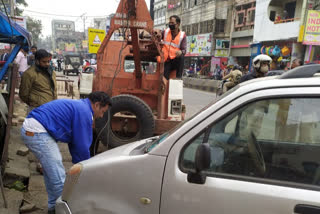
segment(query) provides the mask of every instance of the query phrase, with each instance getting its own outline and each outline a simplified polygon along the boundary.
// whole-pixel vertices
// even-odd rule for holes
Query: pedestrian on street
[[[299,58],[297,58],[293,60],[291,67],[291,69],[301,66],[304,64],[302,60]]]
[[[174,15],[169,18],[169,28],[164,31],[165,32],[160,33],[159,30],[155,30],[154,32],[159,39],[162,38],[164,45],[162,49],[164,56],[164,62],[165,60],[164,69],[164,76],[168,81],[171,72],[176,70],[176,78],[182,78],[184,63],[184,55],[186,54],[187,44],[186,33],[180,30],[180,26],[181,20],[178,16]],[[161,58],[159,56],[156,61],[160,62]]]
[[[18,64],[18,70],[20,77],[21,77],[24,72],[29,68],[27,61],[27,55],[29,50],[28,46],[24,46],[19,52],[16,57],[15,62],[16,63]]]
[[[9,57],[10,54],[9,53],[10,49],[6,49],[8,48],[4,49],[4,53],[2,55],[1,53],[0,60],[1,61],[7,61]]]
[[[61,70],[62,59],[59,57],[57,60],[58,68],[59,73],[62,69]]]
[[[280,61],[280,67],[279,65],[280,70],[288,71],[287,61]]]
[[[35,64],[30,67],[23,75],[21,81],[19,92],[20,99],[28,105],[28,113],[34,108],[51,101],[57,99],[56,74],[50,67],[50,55],[45,49],[39,49],[35,54]]]
[[[37,46],[33,45],[31,48],[31,54],[28,55],[28,59],[27,61],[29,66],[31,66],[35,64],[35,54],[37,50]]]
[[[90,64],[93,65],[95,65],[97,63],[95,58],[91,58],[90,60]]]
[[[25,120],[21,129],[21,133],[24,143],[37,158],[40,162],[43,168],[44,179],[48,196],[48,213],[55,213],[55,201],[61,196],[66,175],[57,141],[68,143],[69,150],[74,164],[90,158],[90,148],[93,137],[92,129],[94,119],[101,118],[111,105],[111,99],[105,92],[93,92],[85,99],[78,100],[64,99],[56,100],[46,103],[30,112]]]

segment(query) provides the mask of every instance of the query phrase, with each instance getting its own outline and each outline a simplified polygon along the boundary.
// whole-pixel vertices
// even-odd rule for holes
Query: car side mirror
[[[210,145],[207,143],[202,143],[204,144],[200,144],[197,148],[195,158],[195,164],[196,172],[200,173],[201,172],[204,170],[208,169],[210,167],[211,159],[211,154]]]
[[[210,145],[207,143],[202,143],[204,144],[200,144],[197,148],[195,156],[195,172],[189,172],[187,178],[188,182],[198,184],[204,184],[206,180],[206,174],[205,176],[202,172],[210,167],[211,159],[211,154]]]

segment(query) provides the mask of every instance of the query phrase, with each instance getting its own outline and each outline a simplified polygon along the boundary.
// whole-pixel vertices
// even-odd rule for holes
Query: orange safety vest
[[[166,61],[169,57],[169,59],[173,59],[176,58],[176,51],[178,51],[180,50],[180,46],[185,34],[185,32],[181,31],[179,33],[174,39],[173,41],[172,38],[171,30],[169,28],[165,30],[164,35],[163,43],[164,45],[162,49],[162,51],[164,55],[164,61]],[[157,58],[158,63],[159,62],[161,62],[161,58],[159,55]]]

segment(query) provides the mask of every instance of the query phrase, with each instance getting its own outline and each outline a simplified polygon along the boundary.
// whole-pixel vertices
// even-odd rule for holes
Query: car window
[[[72,63],[80,63],[80,59],[77,57],[70,57],[71,64]]]
[[[320,185],[320,177],[320,99],[316,98],[289,98],[287,99],[272,99],[253,102],[235,111],[212,125],[201,133],[183,149],[180,159],[180,166],[183,171],[194,170],[194,155],[198,145],[202,142],[205,133],[209,134],[208,142],[211,149],[211,163],[210,167],[206,172],[209,176],[213,176],[217,173],[222,173],[232,175],[247,176],[255,178],[260,178],[269,179],[275,181],[284,181],[305,184]]]
[[[181,122],[175,127],[161,135],[161,137],[153,141],[146,145],[145,152],[149,152],[151,151],[158,145],[162,142],[169,136],[174,133],[179,129],[185,124],[191,121],[204,111],[208,109],[216,103],[233,93],[233,91],[237,90],[239,87],[239,85],[235,86],[235,87],[228,91],[218,98],[213,100],[213,101],[206,106],[204,107],[197,113],[185,120]]]
[[[141,61],[141,71],[146,73],[147,74],[154,74],[156,73],[157,63],[158,62],[146,61]],[[125,72],[132,73],[133,73],[135,69],[135,65],[134,60],[129,59],[125,59],[124,64],[124,68]]]

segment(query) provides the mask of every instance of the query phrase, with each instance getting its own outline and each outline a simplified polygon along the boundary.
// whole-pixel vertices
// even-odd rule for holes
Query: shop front
[[[211,72],[214,72],[215,69],[219,68],[223,70],[225,69],[228,63],[229,50],[230,42],[229,40],[216,39],[216,43],[214,52],[214,56],[212,57],[211,64]]]
[[[301,43],[297,43],[295,38],[294,40],[276,41],[272,41],[255,44],[251,45],[252,54],[251,52],[252,59],[256,56],[260,54],[265,54],[271,57],[273,61],[272,62],[270,68],[272,70],[287,70],[291,68],[291,65],[294,59],[303,59],[304,52],[304,48],[305,48]]]
[[[236,64],[243,67],[243,68],[247,67],[250,64],[251,50],[249,43],[248,45],[235,45],[231,46],[231,51],[229,60],[228,64]]]
[[[187,49],[184,62],[184,69],[189,72],[192,72],[196,73],[200,75],[208,75],[210,71],[211,67],[212,47],[212,35],[213,34],[210,33],[206,34],[202,34],[190,36],[187,36]]]

